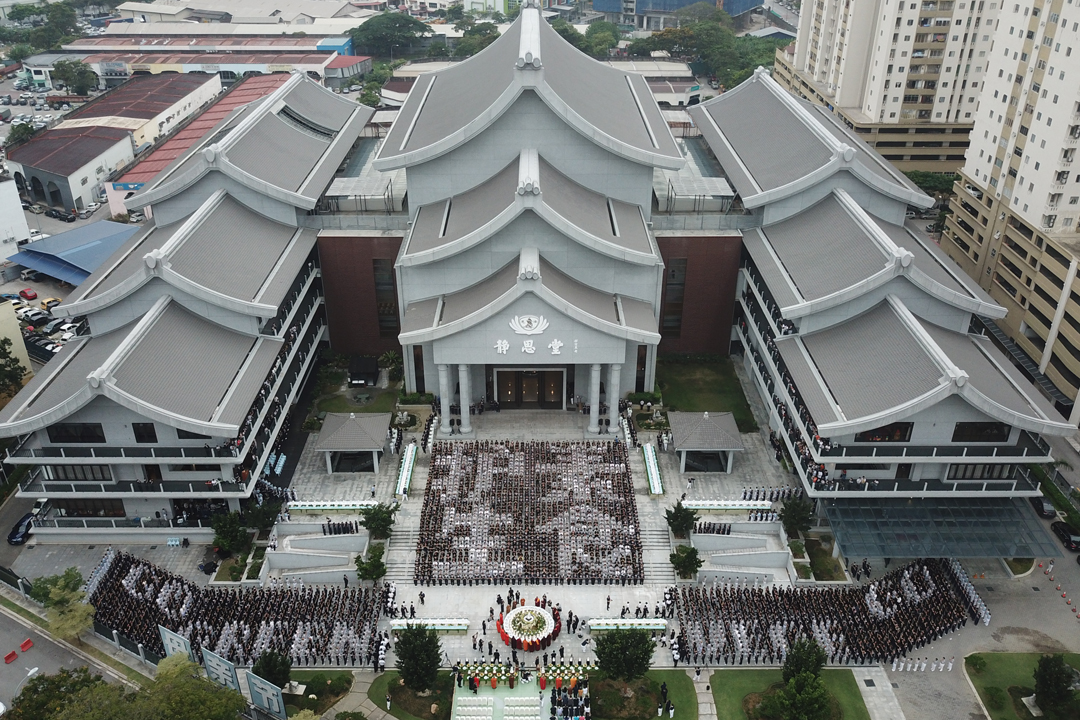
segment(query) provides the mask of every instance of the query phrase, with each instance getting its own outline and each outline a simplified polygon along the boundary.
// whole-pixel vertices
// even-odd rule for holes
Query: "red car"
[[[35,300],[38,296],[35,290],[31,288],[27,288],[19,291],[19,296],[27,300]]]

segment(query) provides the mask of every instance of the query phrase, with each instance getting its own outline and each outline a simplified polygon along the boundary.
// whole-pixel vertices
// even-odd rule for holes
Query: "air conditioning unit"
[[[996,231],[994,235],[995,240],[996,239],[1000,239],[1001,233],[1001,231]]]

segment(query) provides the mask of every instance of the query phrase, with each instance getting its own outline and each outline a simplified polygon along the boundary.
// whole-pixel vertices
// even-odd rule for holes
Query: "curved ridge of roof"
[[[460,332],[484,321],[530,292],[567,316],[600,332],[623,339],[649,344],[658,343],[660,339],[655,315],[642,324],[640,314],[621,311],[621,295],[606,293],[584,285],[563,274],[541,258],[536,248],[522,248],[519,258],[472,286],[460,291],[411,303],[405,312],[422,307],[423,317],[414,319],[398,336],[403,345],[430,341]]]
[[[580,185],[545,161],[534,148],[525,148],[517,158],[487,180],[461,194],[420,207],[407,235],[398,263],[405,266],[431,263],[462,253],[496,234],[529,209],[560,233],[601,254],[638,265],[656,265],[662,262],[640,206],[610,198]]]
[[[782,88],[763,68],[759,67],[750,78],[735,88],[688,110],[727,172],[747,208],[755,208],[791,196],[842,170],[847,170],[880,193],[913,205],[929,207],[933,201],[856,136],[840,126],[836,119],[821,109],[799,100]],[[770,139],[783,136],[787,142],[779,146]],[[771,130],[764,136],[759,128],[767,123]]]
[[[475,56],[444,69],[419,76],[379,152],[373,166],[380,170],[397,169],[431,160],[467,142],[495,122],[526,89],[536,92],[549,108],[585,137],[611,152],[641,164],[677,170],[685,163],[643,77],[593,60],[569,44],[542,18],[537,0],[525,0],[518,18],[507,32]]]

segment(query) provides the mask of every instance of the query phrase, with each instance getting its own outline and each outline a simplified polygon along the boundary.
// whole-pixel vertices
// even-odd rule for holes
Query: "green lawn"
[[[667,362],[661,356],[658,360],[656,374],[657,386],[663,396],[665,408],[669,410],[696,412],[733,412],[740,432],[747,433],[757,430],[757,425],[733,368],[732,360],[726,357],[720,358],[718,362],[687,364]]]
[[[748,720],[742,708],[742,700],[746,695],[763,691],[771,685],[782,681],[781,669],[748,669],[744,670],[722,670],[712,673],[711,682],[718,720]],[[851,671],[844,669],[827,669],[822,671],[822,678],[827,688],[837,700],[843,712],[843,720],[871,720],[864,704],[856,681]]]
[[[809,555],[811,567],[815,578],[820,581],[841,581],[847,578],[838,560],[831,555],[831,551],[824,549],[819,540],[808,539],[805,544],[805,549]]]
[[[679,720],[697,720],[698,716],[697,696],[692,679],[682,670],[655,670],[647,673],[646,677],[654,681],[658,684],[666,682],[668,687],[670,701],[676,706],[675,717]],[[707,672],[703,668],[703,673]]]
[[[986,668],[980,673],[973,672],[969,666],[965,668],[967,673],[991,716],[991,720],[1027,720],[1030,714],[1023,718],[1014,711],[1011,701],[1007,700],[1004,708],[995,709],[990,706],[986,692],[987,688],[996,687],[1007,692],[1009,687],[1018,686],[1034,688],[1034,671],[1041,655],[1037,653],[982,653],[978,655],[986,660]],[[1066,663],[1080,670],[1080,654],[1066,653],[1065,657]]]
[[[398,394],[396,389],[388,389],[377,392],[372,401],[363,405],[357,405],[345,395],[336,395],[318,402],[318,411],[333,413],[350,413],[354,412],[365,413],[379,413],[392,412],[396,404]]]
[[[399,720],[449,720],[451,713],[454,688],[452,674],[448,671],[440,671],[438,678],[437,687],[429,697],[421,698],[397,683],[398,672],[385,672],[376,677],[367,693],[370,700],[381,709],[385,708],[385,698],[388,688],[392,688],[391,693],[393,699],[390,714]],[[439,713],[434,717],[430,712],[430,706],[435,703],[439,704]]]

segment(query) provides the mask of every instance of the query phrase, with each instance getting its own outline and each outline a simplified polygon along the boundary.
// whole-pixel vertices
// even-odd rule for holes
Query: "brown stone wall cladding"
[[[663,236],[656,239],[665,264],[665,296],[667,285],[667,269],[673,259],[685,258],[687,262],[681,329],[676,338],[664,334],[658,348],[659,353],[728,354],[736,293],[736,284],[742,248],[742,236],[717,236],[695,235],[677,237]],[[660,324],[663,329],[663,301]]]
[[[402,241],[402,237],[383,237],[320,235],[318,242],[330,342],[335,351],[347,354],[378,355],[390,350],[402,351],[396,337],[380,337],[378,313],[374,283],[373,259],[396,260]]]

